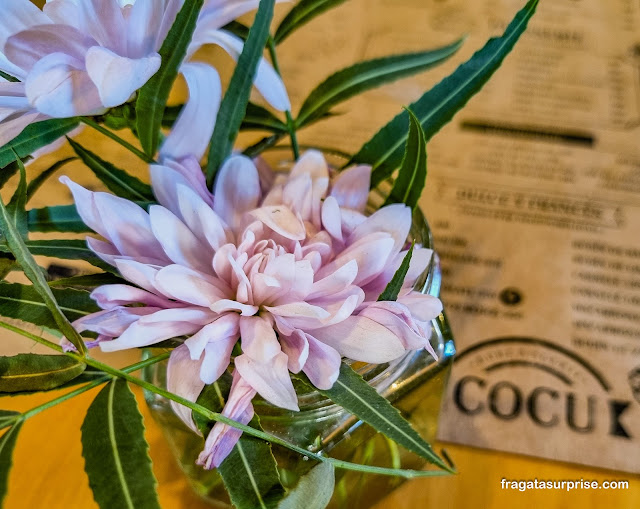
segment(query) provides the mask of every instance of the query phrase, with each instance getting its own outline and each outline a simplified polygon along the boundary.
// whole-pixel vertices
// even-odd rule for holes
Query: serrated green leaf
[[[455,72],[435,86],[409,107],[415,114],[423,127],[427,141],[437,133],[482,87],[499,67],[506,56],[512,49],[535,11],[539,0],[530,0],[522,10],[518,12],[501,37],[491,39],[465,63],[460,66]],[[403,147],[407,140],[409,120],[408,114],[405,110],[385,126],[353,156],[349,164],[353,163],[370,164],[373,168],[371,184],[373,188],[391,175],[401,162],[403,154]]]
[[[286,492],[281,485],[276,463],[269,443],[243,434],[237,444],[218,469],[233,504],[238,509],[268,509],[275,508]],[[197,403],[215,412],[221,412],[223,408],[231,386],[231,375],[225,374],[216,382],[205,387],[197,399]],[[194,421],[205,437],[210,431],[212,424],[194,411],[193,414]],[[258,417],[254,416],[249,425],[262,431]]]
[[[409,111],[409,119],[410,125],[403,160],[397,177],[393,185],[391,192],[385,201],[384,205],[388,205],[394,203],[402,203],[414,209],[417,205],[425,185],[427,176],[427,161],[426,140],[424,132],[418,120],[413,113]]]
[[[49,309],[33,286],[16,283],[4,283],[0,284],[0,315],[9,318],[17,319],[37,326],[55,329],[60,329]],[[67,289],[51,289],[52,294],[59,304],[59,308],[69,320],[75,320],[100,310],[86,291]]]
[[[402,446],[443,469],[448,470],[447,466],[426,441],[412,428],[410,424],[390,402],[381,395],[347,364],[343,362],[340,369],[340,374],[333,387],[328,390],[316,390],[380,432]]]
[[[245,115],[255,74],[269,36],[269,27],[273,16],[275,0],[261,0],[256,16],[231,79],[229,86],[225,94],[220,107],[211,141],[207,166],[207,184],[211,188],[217,171],[231,153],[243,119]]]
[[[51,166],[40,173],[39,175],[29,182],[26,194],[27,194],[27,202],[32,199],[34,195],[46,181],[49,178],[58,170],[65,165],[77,159],[74,157],[70,157],[65,159],[58,161]]]
[[[83,260],[95,266],[111,272],[116,270],[98,257],[87,246],[86,241],[80,240],[52,239],[54,240],[26,240],[25,244],[33,256],[43,256],[52,257],[69,260]],[[8,252],[5,247],[0,246],[0,251]]]
[[[26,206],[27,196],[27,189],[26,170],[22,161],[18,158],[16,162],[20,171],[20,177],[18,185],[11,199],[7,205],[7,211],[12,220],[13,224],[15,224],[17,230],[23,238],[26,238],[28,234]]]
[[[59,386],[79,376],[85,370],[85,365],[63,355],[50,355],[20,354],[12,357],[0,357],[0,392],[43,391],[49,390]]]
[[[1,198],[0,200],[0,228],[9,248],[26,276],[32,283],[34,288],[40,295],[43,301],[53,316],[58,329],[77,349],[82,355],[86,350],[84,341],[71,324],[59,306],[42,272],[24,242],[12,221]]]
[[[335,469],[331,463],[320,463],[300,479],[298,483],[279,504],[277,509],[324,509],[328,506],[335,488]]]
[[[396,301],[404,283],[410,264],[414,247],[413,243],[410,249],[409,249],[400,266],[377,300],[380,301]]]
[[[12,464],[12,458],[18,434],[24,421],[18,421],[0,437],[0,507],[2,507],[8,488],[8,480],[10,471]]]
[[[339,6],[347,0],[301,0],[292,8],[282,21],[277,29],[273,40],[278,44],[283,41],[296,30],[316,17],[330,9]]]
[[[154,199],[153,191],[149,185],[145,183],[109,162],[104,160],[75,141],[67,139],[73,149],[86,166],[93,171],[93,172],[108,189],[118,196],[133,201],[150,201]]]
[[[28,227],[30,232],[67,232],[80,233],[92,231],[82,220],[77,212],[75,205],[63,205],[27,210]]]
[[[15,153],[21,158],[29,156],[37,150],[52,143],[67,134],[78,126],[79,122],[77,118],[70,118],[66,119],[51,119],[29,125],[23,130],[21,134],[5,145],[0,148],[0,168],[4,168],[10,163],[15,160]]]
[[[151,157],[155,156],[160,140],[160,129],[165,108],[171,89],[178,74],[178,70],[186,55],[196,24],[204,0],[186,0],[159,51],[162,61],[160,68],[139,91],[136,106],[137,130],[141,145],[146,154]]]
[[[71,288],[75,287],[88,288],[93,288],[104,285],[115,284],[128,284],[126,281],[115,274],[107,272],[101,273],[76,276],[49,281],[49,286],[53,288]]]
[[[82,453],[85,460],[85,468],[95,500],[102,509],[160,509],[156,491],[156,483],[148,453],[148,445],[144,436],[144,424],[134,396],[125,381],[117,378],[102,389],[90,406],[81,428],[82,434]]]
[[[461,47],[463,40],[459,40],[450,45],[427,51],[379,58],[359,63],[339,71],[328,78],[312,91],[303,104],[296,120],[296,126],[302,127],[324,115],[332,108],[338,104],[366,91],[390,82],[418,73],[435,66],[447,60]]]

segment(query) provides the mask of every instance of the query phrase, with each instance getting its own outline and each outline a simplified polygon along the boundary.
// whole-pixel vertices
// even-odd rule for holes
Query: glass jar
[[[390,467],[420,469],[426,465],[425,460],[397,445],[372,428],[316,392],[300,390],[298,394],[300,412],[291,412],[271,405],[258,397],[254,398],[254,407],[264,430],[314,452],[357,463]],[[378,364],[352,363],[353,367],[381,394],[390,401],[427,441],[432,442],[435,438],[439,412],[455,351],[452,335],[443,312],[439,317],[433,320],[430,341],[438,356],[437,362],[425,350],[413,351],[390,363]],[[146,391],[145,398],[155,419],[160,425],[179,464],[196,492],[215,507],[227,509],[232,507],[220,476],[215,470],[207,471],[194,464],[205,440],[193,432],[175,415],[167,399]],[[329,508],[368,509],[402,483],[404,479],[384,476],[376,476],[345,470],[336,470],[336,488]],[[283,486],[290,489],[316,463],[287,449],[273,446]],[[438,258],[435,254],[432,262],[417,281],[415,287],[419,291],[439,296],[441,274]],[[416,209],[410,234],[417,244],[432,248],[432,237],[427,223],[422,213]],[[159,386],[166,386],[166,363],[160,363],[145,369],[144,378]],[[371,206],[373,210],[380,206],[380,196],[372,196]]]

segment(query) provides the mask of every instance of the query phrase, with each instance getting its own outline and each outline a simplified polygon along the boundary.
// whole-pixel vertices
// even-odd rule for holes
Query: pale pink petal
[[[294,178],[303,175],[308,175],[313,180],[328,178],[329,175],[327,162],[322,153],[316,150],[308,150],[300,157],[291,170],[289,178]]]
[[[126,22],[127,28],[126,32],[127,38],[127,56],[134,58],[141,58],[157,51],[156,42],[157,34],[162,22],[165,6],[165,0],[135,0],[132,7]]]
[[[77,5],[76,0],[46,0],[46,3],[43,8],[43,11],[50,20],[59,25],[69,25],[79,29],[84,30],[84,25],[80,21],[80,14]]]
[[[78,22],[82,27],[84,32],[88,33],[102,46],[110,49],[122,55],[126,54],[127,43],[126,32],[126,26],[122,11],[118,3],[112,0],[82,0],[77,2],[79,15]]]
[[[26,78],[26,71],[9,61],[5,55],[0,51],[0,70],[22,81]],[[0,83],[4,83],[6,81],[2,78],[0,78]]]
[[[308,221],[311,219],[312,207],[312,181],[309,175],[303,174],[296,177],[291,177],[285,185],[283,189],[283,193],[282,197],[283,201],[289,208],[300,216],[302,220]]]
[[[134,348],[144,347],[169,339],[193,333],[201,328],[201,324],[186,322],[187,321],[163,322],[142,322],[139,320],[134,323],[118,338],[112,341],[100,342],[100,349],[105,352],[110,352]]]
[[[393,237],[395,242],[393,250],[394,255],[401,250],[407,241],[411,225],[412,218],[411,209],[403,204],[393,204],[384,207],[375,212],[362,223],[356,227],[347,240],[348,244],[352,244],[372,233],[382,232],[386,232]]]
[[[236,369],[245,381],[254,389],[266,400],[276,406],[290,410],[298,411],[297,396],[293,387],[287,366],[288,362],[286,353],[281,352],[264,364],[254,360],[246,354],[241,355],[235,358],[235,363]]]
[[[175,307],[173,308],[163,309],[155,313],[143,317],[138,321],[142,324],[164,323],[171,322],[183,322],[188,323],[199,328],[206,324],[210,323],[216,319],[217,315],[206,308],[198,307]]]
[[[332,183],[332,187],[330,195],[335,198],[341,207],[352,209],[360,212],[364,212],[367,202],[370,189],[371,171],[371,166],[356,166],[341,172]]]
[[[186,81],[189,93],[189,97],[161,148],[160,153],[161,158],[181,159],[191,155],[198,159],[202,158],[208,147],[214,129],[218,111],[222,96],[222,88],[217,71],[211,66],[201,63],[186,63],[181,66],[180,70]]]
[[[204,449],[198,458],[197,463],[207,469],[217,468],[231,451],[243,433],[232,426],[218,422],[214,426],[206,439]],[[233,375],[233,380],[230,392],[222,412],[222,415],[242,424],[248,424],[252,418],[254,413],[253,407],[251,402],[256,392],[240,375],[237,369]]]
[[[313,335],[320,341],[334,348],[343,356],[358,361],[373,363],[383,363],[396,359],[405,353],[405,347],[399,338],[384,326],[366,317],[352,316],[337,324],[314,330]]]
[[[135,260],[126,260],[118,259],[116,262],[116,266],[121,275],[126,279],[131,282],[150,292],[157,293],[158,289],[155,284],[155,277],[160,267],[154,267],[147,264],[141,263]]]
[[[154,283],[157,289],[168,297],[184,302],[208,308],[213,303],[221,299],[225,296],[212,277],[189,268],[179,265],[174,264],[163,268],[157,272]]]
[[[214,197],[214,210],[233,230],[240,227],[242,217],[245,212],[256,208],[261,194],[258,172],[253,163],[249,158],[242,156],[231,156],[223,165],[219,171],[216,179]]]
[[[414,317],[418,320],[425,322],[433,320],[435,318],[442,312],[443,308],[442,302],[436,297],[418,292],[413,291],[398,298],[398,302],[406,306]]]
[[[167,389],[171,392],[176,394],[192,402],[195,402],[205,386],[199,376],[201,361],[195,361],[190,358],[189,351],[185,345],[181,345],[173,350],[169,358],[167,369]],[[192,418],[192,410],[171,400],[171,406],[176,415],[191,429],[198,434],[201,434],[195,425]]]
[[[261,222],[270,229],[288,239],[295,240],[304,240],[306,236],[306,231],[304,223],[300,217],[295,215],[286,205],[264,206],[254,210],[250,211],[250,215],[255,219]]]
[[[47,118],[37,111],[29,110],[26,112],[17,114],[7,118],[0,122],[0,146],[3,146],[14,139],[16,137],[29,125]]]
[[[217,341],[208,343],[205,347],[204,356],[200,372],[200,376],[203,381],[208,384],[214,383],[226,370],[229,366],[233,349],[237,341],[237,338],[229,337]]]
[[[0,51],[4,46],[7,39],[12,35],[37,25],[44,25],[51,22],[49,18],[40,11],[33,3],[28,0],[2,0],[0,3]]]
[[[32,69],[39,60],[52,53],[61,53],[69,55],[79,62],[83,62],[86,51],[95,44],[95,40],[71,26],[64,24],[48,24],[33,27],[9,37],[4,48],[4,53],[11,62],[23,69],[28,70]]]
[[[239,333],[239,315],[236,313],[226,313],[218,318],[210,324],[206,325],[199,331],[184,342],[189,349],[193,359],[199,359],[205,350],[206,344],[229,339],[237,340]]]
[[[309,343],[304,332],[296,330],[289,336],[281,335],[279,339],[283,352],[287,355],[288,363],[288,369],[293,373],[298,373],[302,370],[306,363],[310,352]]]
[[[167,256],[174,262],[204,272],[210,269],[214,253],[204,245],[200,241],[173,213],[161,206],[152,205],[149,210],[149,216],[152,230]]]
[[[95,300],[99,307],[103,309],[109,309],[120,306],[134,304],[145,304],[149,306],[155,306],[163,308],[169,307],[173,307],[172,303],[166,299],[149,292],[142,289],[122,284],[115,284],[111,285],[104,285],[97,288],[91,293],[91,298]]]
[[[356,260],[350,260],[322,279],[314,282],[310,293],[306,299],[312,299],[338,293],[345,289],[353,283],[358,273],[358,265]]]
[[[254,316],[250,317],[242,317],[239,322],[240,326],[240,330],[242,351],[253,360],[260,363],[267,363],[280,353],[281,349],[274,330],[271,324],[262,317]]]
[[[61,53],[51,53],[37,62],[26,79],[26,95],[32,105],[41,113],[57,118],[63,118],[84,115],[92,115],[102,113],[104,109],[96,87],[84,69],[84,63],[68,55]]]
[[[358,313],[358,317],[366,317],[384,326],[399,338],[407,350],[414,350],[426,347],[429,339],[422,334],[420,329],[411,315],[410,311],[403,305],[397,302],[389,302],[385,301],[371,303]]]
[[[213,196],[207,185],[205,176],[198,160],[192,156],[183,158],[179,161],[175,161],[171,159],[163,159],[162,163],[177,172],[185,178],[193,191],[197,193],[204,202],[210,206],[213,206]]]
[[[118,307],[91,314],[73,322],[73,325],[79,333],[87,330],[111,337],[118,336],[124,332],[129,325],[138,320],[141,316],[153,313],[159,310],[159,308],[149,307]]]
[[[156,53],[141,58],[133,59],[121,56],[103,47],[95,46],[87,50],[85,62],[87,73],[97,88],[102,104],[106,107],[113,107],[118,106],[126,102],[131,98],[135,91],[142,87],[158,70],[161,64],[161,56]]]
[[[306,336],[309,346],[309,355],[303,369],[304,373],[308,376],[312,384],[319,389],[324,390],[328,390],[332,388],[339,375],[341,363],[341,355],[332,347],[307,334]]]
[[[109,240],[108,232],[103,223],[102,219],[96,206],[94,197],[95,193],[84,188],[74,182],[66,176],[60,176],[59,181],[68,187],[72,194],[75,202],[76,209],[81,218],[84,223],[97,233]]]
[[[231,311],[240,311],[241,316],[253,316],[258,312],[259,308],[256,306],[245,304],[240,303],[236,301],[225,299],[221,299],[210,306],[211,310],[217,313],[223,313]]]
[[[331,236],[341,242],[343,241],[342,224],[342,220],[340,207],[335,197],[329,196],[324,200],[321,211],[321,218],[323,227],[328,231]]]

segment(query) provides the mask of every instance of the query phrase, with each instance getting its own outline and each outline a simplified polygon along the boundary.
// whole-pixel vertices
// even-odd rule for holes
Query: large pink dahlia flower
[[[245,424],[253,417],[252,399],[256,393],[275,406],[297,411],[297,398],[289,373],[304,372],[312,383],[320,389],[330,389],[338,376],[342,356],[369,363],[384,363],[399,358],[408,350],[425,348],[435,355],[429,343],[430,323],[443,309],[437,298],[414,291],[412,285],[428,264],[433,252],[417,246],[398,301],[376,302],[403,260],[411,222],[411,209],[401,204],[386,206],[367,217],[364,213],[370,187],[370,167],[356,166],[332,178],[322,154],[308,151],[287,174],[275,174],[265,165],[241,156],[232,156],[218,173],[213,196],[208,191],[196,159],[151,168],[152,185],[159,205],[152,205],[147,212],[132,202],[106,193],[88,191],[66,178],[61,179],[71,188],[81,219],[105,240],[88,239],[90,248],[132,284],[99,286],[91,295],[103,310],[76,321],[77,330],[98,332],[97,344],[105,351],[144,347],[171,338],[189,336],[170,356],[168,376],[169,389],[195,401],[205,384],[213,383],[230,367],[233,348],[239,340],[242,353],[233,357],[234,382],[223,414]],[[236,430],[218,423],[210,434],[199,462],[208,468],[220,465],[241,434]],[[189,409],[176,405],[176,412],[193,428]]]

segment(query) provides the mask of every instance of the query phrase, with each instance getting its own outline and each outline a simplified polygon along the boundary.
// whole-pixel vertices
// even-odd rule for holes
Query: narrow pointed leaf
[[[264,130],[283,133],[287,133],[287,126],[273,114],[266,109],[253,103],[249,102],[247,106],[246,112],[240,127],[241,130]]]
[[[126,281],[115,274],[107,272],[76,276],[49,281],[49,286],[53,288],[71,288],[75,287],[84,288],[93,288],[104,285],[113,284],[128,284]]]
[[[139,90],[136,106],[137,132],[143,149],[148,156],[154,156],[158,148],[163,115],[170,92],[181,65],[186,55],[188,46],[191,41],[198,17],[204,0],[186,0],[159,51],[162,61],[160,68],[156,74]]]
[[[8,480],[10,471],[12,464],[12,457],[18,434],[22,426],[23,421],[18,421],[0,437],[0,507],[2,507],[8,488]]]
[[[151,460],[148,454],[148,445],[145,439],[143,421],[134,396],[125,381],[117,378],[103,388],[90,406],[82,426],[82,453],[85,460],[85,468],[95,500],[101,509],[160,509],[156,491],[156,481],[152,471]]]
[[[145,183],[109,162],[101,158],[78,143],[68,139],[71,146],[78,156],[85,164],[102,182],[111,191],[118,196],[133,201],[150,201],[154,199],[153,193],[151,187]]]
[[[0,410],[0,430],[12,425],[19,419],[21,415],[19,412],[4,410]]]
[[[91,229],[85,225],[77,212],[75,205],[63,205],[61,206],[54,206],[28,210],[27,214],[28,226],[30,232],[71,232],[76,233],[91,232]]]
[[[26,206],[27,196],[27,189],[26,170],[23,163],[19,158],[16,162],[20,171],[20,177],[18,185],[10,201],[7,205],[7,210],[9,215],[12,219],[13,224],[15,224],[17,230],[24,239],[28,235],[27,220]]]
[[[378,301],[396,301],[404,283],[410,264],[414,247],[413,243],[411,247],[404,258],[399,268],[378,299]]]
[[[10,163],[6,166],[0,170],[0,188],[4,187],[5,184],[18,172],[19,168],[17,163],[14,159],[14,161]]]
[[[16,319],[42,327],[55,329],[59,328],[49,309],[43,301],[39,293],[30,285],[24,285],[17,283],[0,283],[0,316]],[[67,289],[52,289],[51,291],[58,303],[60,309],[69,320],[73,321],[100,310],[86,291]]]
[[[2,200],[0,198],[0,230],[7,243],[9,248],[26,275],[32,283],[34,288],[40,295],[43,301],[51,313],[57,325],[58,330],[77,348],[80,353],[84,353],[86,350],[83,340],[73,327],[59,306],[52,291],[49,287],[43,274],[24,242],[12,221]]]
[[[330,9],[339,6],[347,0],[301,0],[290,10],[279,26],[274,37],[274,41],[278,44],[283,41],[296,30],[316,17]]]
[[[231,452],[218,468],[220,474],[234,506],[238,509],[268,509],[275,508],[286,492],[281,485],[276,463],[272,453],[270,444],[262,440],[243,434],[239,441]],[[204,388],[196,402],[215,412],[221,412],[231,385],[230,376],[223,376],[220,380]],[[205,437],[210,430],[212,424],[193,411],[194,421]],[[248,425],[262,431],[258,417],[254,417]]]
[[[474,54],[470,60],[460,66],[455,72],[435,86],[409,107],[415,114],[423,127],[427,141],[437,133],[483,86],[500,66],[507,54],[511,51],[536,9],[539,0],[530,0],[526,5],[515,17],[501,37],[490,39],[483,48]],[[405,110],[385,126],[353,156],[351,163],[370,164],[373,168],[371,184],[373,188],[391,175],[401,162],[403,154],[403,147],[407,140],[409,120],[408,114]]]
[[[424,132],[418,120],[413,113],[409,111],[409,119],[410,123],[404,157],[397,177],[394,183],[391,191],[384,204],[402,203],[414,209],[417,205],[425,185],[427,174],[427,161],[426,140]]]
[[[51,240],[25,240],[25,244],[33,256],[44,256],[70,260],[83,260],[95,266],[108,271],[115,271],[115,269],[103,261],[90,250],[84,240],[76,240],[55,239]],[[8,250],[0,245],[0,251],[6,251]]]
[[[378,431],[402,446],[443,469],[449,469],[440,457],[434,452],[432,448],[411,426],[391,403],[381,395],[347,364],[343,362],[340,371],[340,375],[331,389],[318,391]]]
[[[445,61],[450,57],[461,47],[463,40],[459,40],[452,44],[433,50],[379,58],[359,63],[344,69],[332,75],[312,91],[303,104],[295,124],[301,127],[329,112],[331,108],[348,99],[366,91],[390,82],[418,73],[435,66]]]
[[[21,158],[29,156],[35,151],[52,143],[67,134],[78,126],[79,122],[77,118],[71,118],[67,119],[55,119],[47,120],[30,125],[23,130],[22,133],[4,146],[0,148],[0,168],[3,168],[15,160],[15,153]]]
[[[65,165],[75,160],[75,157],[70,157],[59,161],[55,163],[51,166],[40,173],[39,175],[29,182],[26,194],[27,194],[27,202],[32,199],[34,195],[47,180],[58,170]]]
[[[328,505],[333,494],[335,486],[335,470],[332,464],[328,463],[320,463],[308,473],[302,477],[294,489],[290,491],[286,497],[280,503],[277,509],[325,509]]]
[[[275,0],[261,0],[255,19],[243,48],[230,82],[221,104],[211,141],[207,167],[207,181],[210,188],[212,186],[216,173],[224,161],[231,153],[243,119],[247,110],[252,85],[259,61],[262,57],[269,34],[269,27],[273,16]]]
[[[10,82],[18,82],[21,81],[17,78],[5,72],[0,70],[0,77],[1,77]]]
[[[79,376],[85,370],[85,365],[63,355],[50,355],[20,354],[12,357],[0,357],[0,392],[41,391],[49,390],[59,386]]]

